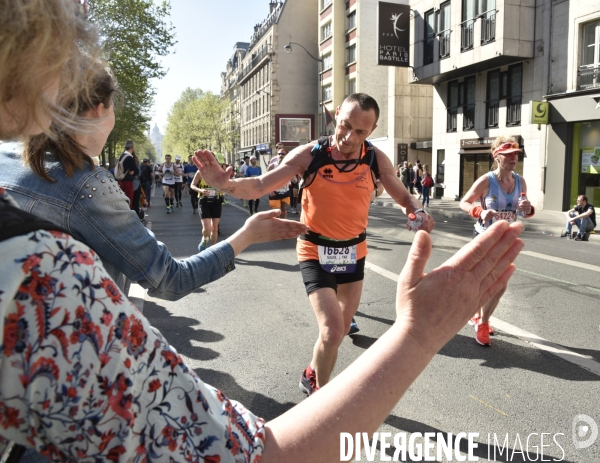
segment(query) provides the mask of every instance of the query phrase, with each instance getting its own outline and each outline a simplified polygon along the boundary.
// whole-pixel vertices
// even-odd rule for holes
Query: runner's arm
[[[463,211],[468,212],[473,218],[477,218],[481,217],[484,222],[490,220],[493,216],[497,215],[497,211],[490,209],[484,210],[481,206],[477,206],[473,203],[480,200],[481,197],[486,196],[489,190],[489,180],[487,175],[483,175],[478,178],[461,200],[460,207]]]
[[[412,195],[407,190],[402,183],[399,177],[395,175],[394,169],[392,164],[388,157],[380,149],[375,148],[380,178],[380,182],[388,193],[399,205],[403,207],[407,215],[417,210],[422,209],[421,203]],[[435,223],[432,217],[423,211],[420,215],[423,219],[423,224],[420,229],[430,232],[434,227]]]
[[[278,168],[257,177],[247,178],[230,178],[229,171],[223,171],[213,154],[208,151],[196,151],[193,160],[200,170],[205,181],[210,185],[215,187],[220,191],[241,199],[253,199],[285,186],[294,175],[303,174],[312,159],[310,152],[312,145],[303,145],[290,152]]]

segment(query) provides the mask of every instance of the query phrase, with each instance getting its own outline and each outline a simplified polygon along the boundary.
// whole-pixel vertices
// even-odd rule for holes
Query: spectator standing
[[[142,163],[140,176],[140,181],[142,185],[143,190],[145,194],[148,208],[151,208],[151,202],[152,186],[154,177],[153,168],[151,167],[149,159],[144,159]]]
[[[422,203],[423,207],[429,207],[430,195],[431,189],[434,184],[433,178],[430,174],[428,170],[428,164],[423,167],[422,187]]]
[[[134,158],[135,148],[133,140],[127,140],[125,143],[125,149],[117,162],[122,162],[123,166],[123,171],[126,173],[124,178],[117,182],[125,194],[129,198],[130,204],[130,208],[133,210],[139,211],[139,195],[138,198],[138,206],[136,210],[134,200],[134,194],[136,190],[134,182],[139,174],[139,165]]]
[[[412,163],[408,163],[409,182],[410,186],[409,190],[410,194],[414,195],[415,190],[414,186],[415,176],[415,171],[414,171]]]
[[[409,169],[407,161],[404,161],[400,167],[399,165],[399,176],[401,181],[407,190],[410,191],[410,186],[409,188],[410,180],[410,176]]]
[[[250,166],[246,169],[245,173],[245,177],[259,177],[262,173],[260,166],[257,166],[257,160],[255,156],[250,157]],[[248,201],[249,205],[249,212],[250,216],[257,212],[258,212],[258,208],[260,200],[260,198],[256,198],[258,199],[252,199]]]

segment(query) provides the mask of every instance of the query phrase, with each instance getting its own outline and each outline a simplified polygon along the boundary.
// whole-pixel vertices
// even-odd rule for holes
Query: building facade
[[[494,138],[500,135],[514,136],[525,151],[515,170],[526,178],[529,198],[536,207],[552,210],[565,210],[568,204],[573,204],[573,193],[597,184],[588,173],[582,172],[582,159],[588,164],[592,156],[582,156],[582,147],[588,152],[600,141],[592,136],[600,111],[593,113],[594,104],[587,95],[597,76],[597,58],[591,54],[598,53],[598,34],[591,38],[598,16],[599,4],[589,1],[568,2],[557,0],[538,2],[534,0],[419,0],[410,2],[414,12],[411,51],[414,62],[414,82],[433,86],[433,124],[432,157],[437,180],[444,187],[443,196],[458,199],[466,193],[476,179],[490,170],[492,163],[489,148]],[[532,122],[532,117],[547,106],[539,103],[549,103],[550,124]],[[585,110],[574,109],[567,111],[567,99],[574,103],[576,97]]]
[[[156,150],[157,156],[157,162],[160,163],[162,162],[162,142],[163,136],[160,131],[160,130],[155,122],[155,125],[151,132],[150,131],[149,137],[152,143]]]
[[[248,154],[257,156],[261,165],[265,168],[279,141],[290,148],[309,141],[315,137],[315,122],[317,114],[317,62],[293,44],[298,44],[309,50],[317,49],[316,26],[316,3],[302,0],[286,0],[281,2],[270,2],[270,14],[262,23],[256,25],[247,51],[238,74],[240,121],[240,147],[237,153],[237,162]]]
[[[234,46],[234,51],[226,66],[226,71],[221,73],[222,84],[221,87],[221,98],[228,103],[222,115],[222,125],[227,134],[223,152],[226,164],[234,164],[240,147],[241,108],[240,103],[240,89],[238,81],[242,66],[242,62],[248,50],[250,43],[238,42]]]
[[[384,151],[395,165],[405,160],[412,162],[418,159],[424,164],[431,163],[431,150],[430,146],[432,126],[432,88],[428,85],[412,85],[411,71],[406,68],[378,65],[378,0],[317,0],[319,4],[319,50],[322,62],[320,99],[332,116],[348,94],[365,93],[375,98],[380,108],[380,119],[370,139],[376,146]],[[325,117],[320,116],[321,133],[333,133],[334,124],[325,127]],[[386,3],[407,4],[407,1],[392,1]]]

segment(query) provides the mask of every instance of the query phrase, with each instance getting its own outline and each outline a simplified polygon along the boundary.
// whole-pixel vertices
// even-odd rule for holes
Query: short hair
[[[125,150],[127,151],[133,148],[134,148],[134,142],[131,140],[127,140],[125,143]]]
[[[245,155],[243,159],[246,160],[244,159],[249,159],[250,157],[246,155],[246,157]]]
[[[380,114],[380,110],[376,100],[372,97],[364,93],[354,93],[346,97],[342,104],[354,102],[358,103],[359,107],[364,111],[374,110],[376,117],[376,122],[378,121]]]
[[[588,201],[588,197],[585,195],[580,195],[578,196],[587,203]]]
[[[169,154],[165,154],[165,158],[168,157],[173,157]]]

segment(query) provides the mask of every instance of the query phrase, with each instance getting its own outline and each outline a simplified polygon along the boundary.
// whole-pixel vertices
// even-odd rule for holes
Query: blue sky
[[[151,128],[156,122],[164,136],[167,119],[167,113],[185,88],[190,87],[220,93],[221,74],[225,69],[226,63],[233,52],[233,47],[236,42],[249,42],[255,24],[262,22],[269,14],[269,0],[171,0],[171,20],[176,30],[176,38],[178,42],[171,55],[162,59],[163,67],[168,70],[167,74],[162,80],[155,80],[153,84],[157,92],[152,114]]]

